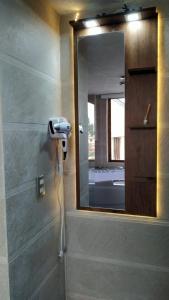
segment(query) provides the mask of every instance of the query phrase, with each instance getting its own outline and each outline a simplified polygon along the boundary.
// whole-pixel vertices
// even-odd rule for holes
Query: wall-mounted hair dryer
[[[57,139],[61,140],[63,152],[63,157],[64,161],[66,159],[67,151],[67,141],[71,134],[71,125],[67,120],[66,118],[62,117],[57,117],[55,118],[50,118],[49,121],[49,133],[51,138],[53,139]]]

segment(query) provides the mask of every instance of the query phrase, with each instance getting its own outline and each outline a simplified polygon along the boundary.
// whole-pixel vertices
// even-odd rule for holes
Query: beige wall
[[[128,1],[132,3],[147,6],[157,5],[159,14],[159,24],[158,85],[158,196],[158,219],[153,219],[149,218],[103,214],[103,213],[82,212],[76,211],[76,197],[75,188],[76,184],[75,175],[75,140],[74,131],[71,141],[69,159],[65,166],[64,186],[65,190],[65,198],[67,210],[67,234],[68,240],[67,269],[67,298],[72,300],[79,299],[91,300],[99,299],[106,300],[167,300],[169,297],[169,289],[168,285],[169,277],[169,178],[169,92],[168,90],[169,82],[169,4],[165,1]],[[74,124],[74,91],[73,68],[73,32],[68,22],[73,16],[61,18],[61,51],[62,87],[63,113]],[[117,3],[114,8],[118,7]],[[92,15],[92,13],[86,15]]]

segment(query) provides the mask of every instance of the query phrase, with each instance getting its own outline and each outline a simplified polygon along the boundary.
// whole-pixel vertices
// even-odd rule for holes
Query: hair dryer
[[[66,118],[62,117],[57,117],[55,118],[50,118],[49,121],[49,133],[51,138],[53,139],[57,139],[61,140],[63,153],[63,157],[64,161],[66,159],[67,151],[67,141],[71,134],[71,125],[67,120]]]

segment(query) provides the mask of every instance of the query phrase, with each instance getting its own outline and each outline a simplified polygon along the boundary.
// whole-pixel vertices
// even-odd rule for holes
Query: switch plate
[[[41,197],[45,196],[46,193],[45,188],[45,184],[44,175],[40,175],[37,179],[37,186],[38,196]]]

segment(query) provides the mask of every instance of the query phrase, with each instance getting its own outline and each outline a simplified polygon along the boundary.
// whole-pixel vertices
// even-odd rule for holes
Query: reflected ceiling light
[[[84,21],[84,25],[86,28],[90,28],[99,26],[99,24],[97,20],[86,20],[88,21]]]
[[[141,17],[139,13],[131,13],[127,15],[126,16],[126,21],[131,22],[133,21],[137,21],[141,19]]]
[[[88,29],[88,34],[89,36],[94,35],[98,35],[103,33],[103,29],[99,26],[100,27],[93,27]]]
[[[75,22],[77,22],[79,18],[79,13],[76,13],[75,20]]]

